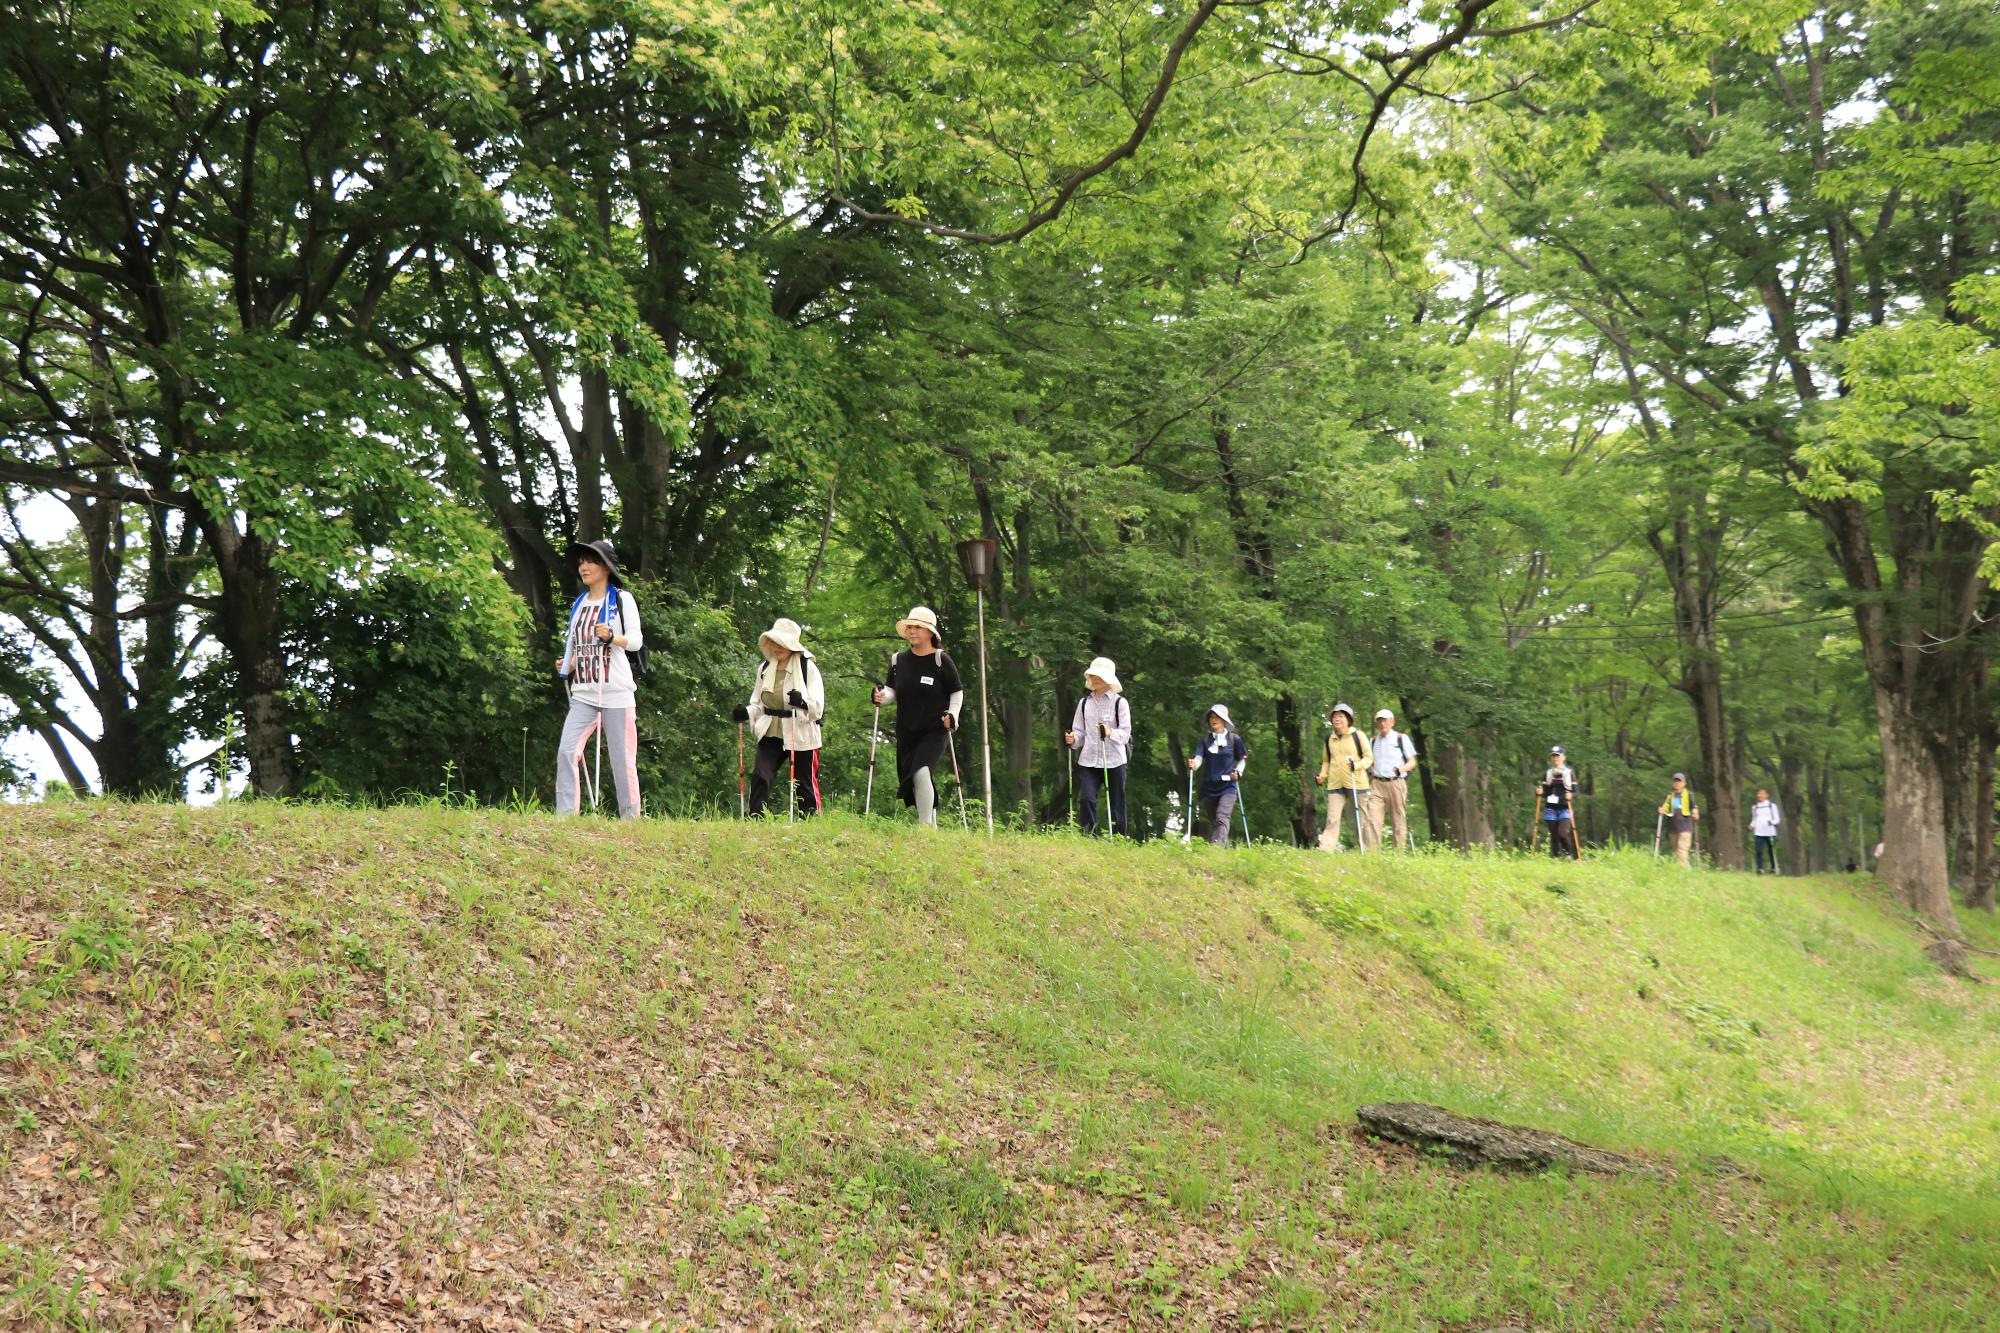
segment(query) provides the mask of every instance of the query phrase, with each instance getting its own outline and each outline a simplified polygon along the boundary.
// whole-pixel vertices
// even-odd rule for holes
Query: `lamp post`
[[[971,539],[957,543],[957,551],[963,572],[977,594],[983,785],[987,828],[990,837],[994,830],[992,803],[990,740],[988,723],[987,662],[983,601],[985,591],[991,582],[997,564],[997,542],[991,539]]]

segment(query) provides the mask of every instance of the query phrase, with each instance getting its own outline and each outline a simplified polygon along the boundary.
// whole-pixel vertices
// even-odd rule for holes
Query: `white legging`
[[[621,818],[637,819],[640,813],[635,710],[631,708],[601,708],[580,698],[572,698],[563,728],[555,774],[556,813],[565,816],[579,813],[580,773],[583,765],[591,761],[590,751],[597,729],[602,726]]]
[[[920,826],[937,827],[936,793],[930,766],[917,768],[912,776],[913,793],[917,820]]]

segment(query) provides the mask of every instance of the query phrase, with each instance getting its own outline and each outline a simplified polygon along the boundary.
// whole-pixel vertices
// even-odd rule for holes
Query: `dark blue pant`
[[[1764,873],[1767,855],[1769,859],[1770,873],[1779,873],[1775,850],[1775,835],[1754,835],[1756,873]]]
[[[1079,807],[1080,826],[1093,833],[1105,831],[1097,817],[1100,790],[1107,776],[1107,769],[1086,766],[1080,769],[1082,784]],[[1129,836],[1126,800],[1126,782],[1127,766],[1121,765],[1108,770],[1109,786],[1109,822],[1112,832],[1121,836]]]

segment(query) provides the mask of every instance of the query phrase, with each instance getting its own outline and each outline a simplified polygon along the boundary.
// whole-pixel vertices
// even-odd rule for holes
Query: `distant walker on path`
[[[1686,773],[1674,773],[1669,794],[1659,807],[1659,814],[1665,818],[1671,846],[1676,860],[1683,866],[1691,865],[1691,848],[1700,813],[1694,794],[1688,789]]]

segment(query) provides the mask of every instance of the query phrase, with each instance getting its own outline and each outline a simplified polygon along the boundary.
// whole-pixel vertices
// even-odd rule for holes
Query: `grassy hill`
[[[1680,871],[1636,855],[1571,865],[1507,857],[1354,858],[938,834],[837,818],[795,827],[649,821],[638,827],[456,811],[89,805],[0,810],[0,1321],[23,1327],[912,1327],[1262,1326],[1385,1329],[1975,1329],[2000,1319],[2000,990],[1945,979],[1863,879],[1775,880]],[[1408,1098],[1535,1124],[1658,1160],[1660,1177],[1502,1176],[1367,1141],[1353,1130],[1356,1105]]]

